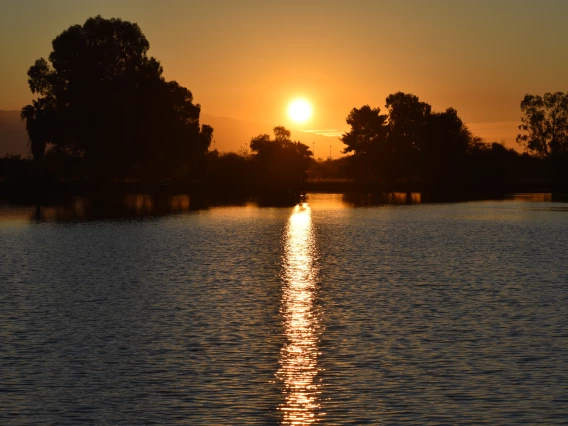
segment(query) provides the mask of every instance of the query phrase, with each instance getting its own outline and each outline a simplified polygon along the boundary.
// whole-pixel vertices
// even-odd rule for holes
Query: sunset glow
[[[0,83],[0,308],[2,386],[0,424],[57,424],[77,420],[87,423],[319,426],[325,424],[554,424],[568,418],[568,318],[567,314],[568,191],[568,0],[300,0],[166,0],[0,1],[0,39],[4,39]]]
[[[520,149],[515,140],[520,118],[519,103],[524,95],[565,90],[568,64],[564,18],[568,12],[568,2],[549,0],[546,8],[538,1],[519,2],[515,0],[467,2],[448,2],[384,1],[325,2],[326,8],[317,2],[236,2],[228,0],[209,2],[156,2],[129,0],[114,2],[95,0],[68,7],[66,0],[54,5],[38,1],[31,15],[23,2],[3,2],[0,30],[3,39],[22,41],[5,50],[3,74],[0,80],[0,111],[18,111],[31,102],[32,95],[28,86],[26,72],[36,59],[49,56],[54,38],[69,26],[83,24],[88,17],[120,18],[138,24],[150,42],[149,55],[162,63],[166,79],[175,81],[192,92],[195,102],[201,105],[201,122],[213,126],[217,151],[236,151],[254,135],[271,133],[273,126],[284,125],[296,130],[313,129],[334,130],[314,136],[295,134],[297,140],[314,142],[322,148],[332,146],[332,158],[340,158],[344,147],[338,138],[349,129],[345,120],[351,109],[367,104],[384,109],[385,97],[398,91],[415,94],[438,112],[452,106],[473,133],[489,141],[505,142],[506,147]],[[27,155],[27,141],[24,136],[10,146],[0,134],[0,157],[7,153]],[[289,111],[292,101],[302,98],[312,107],[301,115]],[[518,62],[530,59],[532,54],[537,56],[521,67]],[[277,22],[293,23],[293,32],[287,25],[279,26]],[[192,25],[194,16],[199,16],[198,24]],[[484,28],[483,34],[477,36],[479,27]]]

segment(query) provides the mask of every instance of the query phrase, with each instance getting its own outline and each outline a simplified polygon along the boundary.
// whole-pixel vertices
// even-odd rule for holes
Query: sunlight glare
[[[284,319],[284,330],[288,341],[282,348],[280,361],[281,367],[277,375],[284,383],[285,404],[279,407],[284,416],[282,425],[302,425],[316,423],[316,413],[320,406],[318,399],[320,384],[318,377],[319,369],[317,363],[318,356],[319,326],[318,313],[314,303],[317,279],[317,268],[315,262],[315,239],[311,217],[311,210],[307,202],[296,206],[289,220],[285,235],[284,270],[283,276],[284,282],[281,311]]]
[[[310,119],[312,112],[312,108],[310,104],[307,100],[303,99],[296,99],[289,105],[288,112],[289,115],[292,120],[297,123],[303,123]]]

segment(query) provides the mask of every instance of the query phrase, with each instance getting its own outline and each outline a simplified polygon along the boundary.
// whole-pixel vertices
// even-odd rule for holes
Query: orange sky
[[[150,54],[162,62],[166,79],[174,79],[191,90],[203,111],[211,115],[311,130],[346,131],[345,119],[351,108],[368,104],[383,108],[386,95],[398,91],[414,93],[438,111],[453,106],[474,132],[489,139],[504,140],[512,147],[520,115],[519,104],[525,93],[540,94],[549,91],[568,91],[568,1],[411,1],[401,2],[370,0],[354,1],[241,1],[233,0],[177,1],[36,1],[0,0],[0,55],[2,59],[0,85],[0,109],[18,109],[31,101],[26,72],[35,59],[49,55],[53,38],[72,24],[82,24],[89,16],[117,17],[138,23],[150,42]],[[309,99],[314,107],[313,118],[301,127],[291,123],[286,112],[287,105],[296,95]]]

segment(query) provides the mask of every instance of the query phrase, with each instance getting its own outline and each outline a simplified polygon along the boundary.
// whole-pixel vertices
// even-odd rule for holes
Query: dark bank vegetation
[[[528,128],[529,138],[520,134],[517,140],[524,146],[526,152],[522,154],[497,142],[488,143],[470,132],[453,108],[440,112],[434,112],[429,104],[422,102],[415,95],[400,92],[387,96],[385,114],[381,114],[381,109],[368,106],[353,109],[347,117],[347,122],[351,128],[341,139],[346,146],[344,153],[352,154],[348,159],[355,178],[361,180],[374,181],[390,184],[398,182],[414,182],[430,188],[453,186],[463,184],[483,187],[528,182],[565,182],[567,144],[558,142],[566,138],[568,105],[564,105],[563,119],[559,113],[542,106],[537,117],[555,116],[556,123],[548,124],[550,128],[541,145],[556,146],[555,154],[548,157],[535,150],[530,142],[534,137],[539,136],[544,123],[535,124],[535,112],[522,107],[524,115],[522,123],[534,123],[527,126],[521,124],[520,129],[526,133]],[[566,96],[557,92],[556,97]]]
[[[274,137],[272,140],[270,135],[264,134],[252,138],[248,148],[243,147],[238,153],[219,153],[215,150],[207,156],[205,180],[217,183],[230,182],[233,186],[236,182],[241,185],[273,186],[280,188],[292,185],[298,185],[306,180],[308,171],[313,161],[313,155],[308,146],[298,141],[291,141],[291,132],[282,126],[274,127]]]
[[[522,116],[517,141],[526,151],[522,154],[497,142],[487,142],[472,134],[453,108],[437,111],[414,95],[398,92],[387,96],[384,109],[367,105],[350,110],[346,120],[350,128],[341,138],[346,156],[338,159],[314,159],[308,145],[292,140],[290,131],[280,126],[274,128],[274,136],[259,135],[244,143],[239,152],[222,153],[209,150],[214,128],[200,124],[200,105],[193,102],[192,92],[173,81],[165,80],[160,62],[148,55],[149,43],[137,25],[120,19],[107,19],[97,16],[80,25],[71,26],[55,38],[48,60],[38,59],[28,72],[30,90],[38,96],[20,112],[29,136],[32,160],[13,157],[0,159],[0,180],[35,185],[70,183],[74,185],[101,183],[150,182],[236,190],[301,188],[331,190],[340,190],[359,185],[369,188],[409,188],[413,190],[466,187],[481,189],[499,189],[506,185],[568,185],[568,95],[561,92],[539,96],[527,95],[521,103]]]
[[[308,180],[304,187],[311,189],[349,189],[349,183],[368,188],[448,189],[464,187],[475,190],[532,189],[561,186],[568,183],[566,173],[568,169],[566,136],[568,132],[567,119],[568,106],[543,106],[537,111],[522,107],[523,117],[520,128],[525,136],[519,135],[518,140],[525,148],[525,153],[520,153],[497,142],[487,142],[471,133],[453,108],[440,112],[432,111],[431,106],[413,95],[400,92],[387,96],[385,113],[368,105],[352,109],[346,119],[351,129],[342,136],[345,157],[337,159],[316,160],[312,158],[307,146],[303,145]],[[290,157],[277,153],[270,157],[254,154],[256,144],[262,141],[269,147],[283,138],[277,136],[273,142],[265,135],[251,139],[252,152],[245,149],[238,153],[216,154],[209,156],[209,179],[225,181],[254,182],[258,179],[264,182],[272,183],[294,169]],[[299,182],[303,176],[299,167],[293,182]],[[553,95],[557,100],[566,95],[558,93]],[[553,110],[565,108],[562,113]],[[286,130],[277,127],[274,132]],[[534,149],[545,145],[550,148]],[[538,143],[530,141],[540,137]]]

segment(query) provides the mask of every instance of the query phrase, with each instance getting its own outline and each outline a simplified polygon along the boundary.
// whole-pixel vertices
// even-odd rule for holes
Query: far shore
[[[568,200],[568,185],[551,182],[532,182],[493,184],[474,184],[450,183],[436,186],[413,182],[378,183],[374,182],[359,182],[343,179],[320,179],[301,183],[281,185],[245,184],[236,184],[225,182],[181,181],[146,182],[139,181],[105,182],[98,183],[82,181],[66,182],[0,182],[0,200],[19,203],[50,203],[76,196],[88,196],[141,194],[158,195],[193,194],[217,196],[221,198],[236,196],[270,195],[276,198],[280,196],[294,200],[301,194],[310,193],[358,193],[362,194],[397,193],[428,193],[431,199],[439,199],[443,201],[453,201],[501,197],[506,194],[523,193],[552,193],[554,200],[563,201]]]

